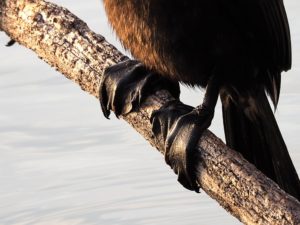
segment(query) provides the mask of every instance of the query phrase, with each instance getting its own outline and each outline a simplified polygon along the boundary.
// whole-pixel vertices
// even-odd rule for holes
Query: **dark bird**
[[[125,59],[120,63],[107,69],[101,83],[100,92],[102,110],[107,118],[112,108],[117,116],[134,110],[150,92],[163,88],[168,89],[177,100],[179,97],[178,82],[194,87],[206,88],[205,96],[202,104],[195,108],[181,104],[178,100],[169,103],[153,115],[153,131],[156,136],[163,135],[166,142],[166,161],[178,175],[178,180],[188,189],[197,191],[199,187],[195,175],[195,165],[200,158],[196,155],[195,147],[204,130],[209,127],[214,114],[214,110],[219,94],[222,103],[224,127],[227,145],[239,152],[250,162],[278,184],[284,190],[300,200],[300,182],[277,124],[268,100],[268,95],[276,109],[280,92],[281,72],[291,69],[291,45],[288,21],[282,0],[104,0],[104,5],[110,23],[124,46],[136,60]]]

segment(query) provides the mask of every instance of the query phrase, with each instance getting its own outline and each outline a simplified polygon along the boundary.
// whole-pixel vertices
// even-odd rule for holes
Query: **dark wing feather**
[[[287,16],[285,10],[282,0],[260,0],[259,3],[261,9],[264,16],[266,27],[268,33],[271,38],[273,45],[271,51],[271,53],[273,49],[274,62],[279,70],[289,70],[291,67],[291,46],[290,33]]]
[[[237,28],[244,37],[247,44],[250,44],[251,48],[259,54],[254,56],[255,58],[260,56],[268,57],[261,60],[267,60],[270,69],[287,70],[291,68],[291,49],[290,32],[286,13],[282,0],[219,0],[225,16],[229,17],[232,23],[236,25]]]
[[[281,72],[289,70],[291,67],[292,59],[290,33],[286,12],[282,0],[219,0],[225,14],[236,26],[240,33],[244,38],[246,46],[248,45],[250,56],[249,56],[260,69],[259,75],[261,81],[276,107],[279,99],[281,78]]]

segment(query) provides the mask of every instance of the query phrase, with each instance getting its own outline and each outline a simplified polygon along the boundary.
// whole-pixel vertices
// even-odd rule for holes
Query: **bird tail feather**
[[[241,153],[247,160],[253,164],[266,175],[273,180],[284,190],[291,195],[300,200],[300,182],[297,174],[278,126],[264,89],[262,88],[254,88],[246,93],[239,92],[229,88],[224,88],[221,93],[221,97],[223,113],[224,128],[227,145],[232,148]]]

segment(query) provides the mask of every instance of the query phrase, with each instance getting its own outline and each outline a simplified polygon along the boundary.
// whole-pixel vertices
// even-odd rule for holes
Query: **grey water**
[[[204,193],[198,194],[186,190],[176,181],[176,177],[165,163],[163,157],[126,123],[115,118],[107,120],[101,115],[98,100],[84,92],[76,85],[65,78],[38,58],[34,53],[17,44],[9,48],[3,46],[10,40],[4,33],[0,33],[0,225],[7,225],[150,225],[154,224],[168,225],[218,224],[222,225],[241,224]],[[290,21],[293,49],[293,69],[283,75],[282,92],[276,116],[282,132],[297,170],[300,174],[300,143],[299,139],[300,125],[300,2],[296,0],[286,0],[285,3]],[[100,0],[75,1],[71,0],[51,0],[56,3],[67,8],[85,21],[94,31],[103,35],[112,43],[121,48],[114,34],[108,25]],[[194,105],[200,104],[202,97],[202,91],[183,88],[182,98],[184,102]],[[219,136],[223,138],[220,107],[219,105],[211,130]]]

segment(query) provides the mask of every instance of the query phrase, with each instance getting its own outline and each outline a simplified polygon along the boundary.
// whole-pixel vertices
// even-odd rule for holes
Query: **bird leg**
[[[214,111],[217,101],[220,87],[218,79],[212,77],[208,83],[203,103],[195,108],[184,104],[177,100],[171,101],[155,112],[153,114],[151,119],[153,132],[157,138],[162,138],[165,142],[165,158],[166,162],[174,171],[178,176],[178,181],[187,189],[199,192],[200,185],[197,183],[196,172],[196,167],[199,162],[201,162],[201,155],[197,148],[198,141],[203,133],[210,125],[214,115]]]

